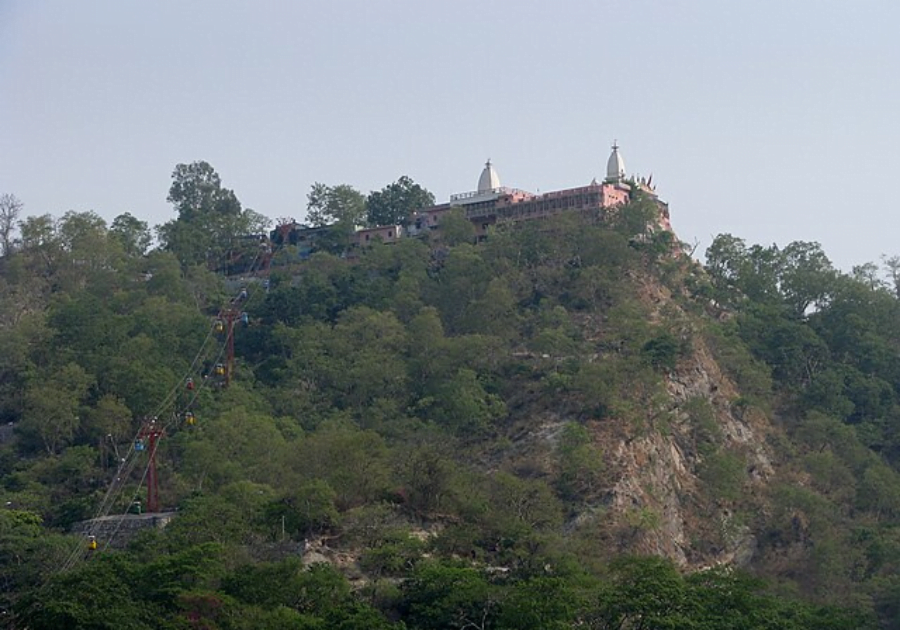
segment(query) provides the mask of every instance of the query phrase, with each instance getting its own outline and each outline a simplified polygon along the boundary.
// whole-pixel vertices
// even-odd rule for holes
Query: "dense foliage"
[[[170,196],[179,217],[161,228],[162,246],[149,252],[149,226],[126,214],[109,225],[91,212],[26,218],[19,242],[0,259],[0,420],[10,425],[0,445],[0,573],[0,602],[7,618],[30,628],[669,628],[899,628],[900,512],[900,301],[872,267],[839,274],[815,243],[751,249],[735,237],[719,236],[709,251],[707,272],[672,250],[671,234],[652,230],[654,201],[642,197],[608,217],[571,215],[499,228],[481,245],[451,216],[442,239],[412,239],[356,251],[350,259],[326,251],[237,285],[210,271],[255,219],[203,162],[176,170]],[[641,532],[657,527],[658,515],[636,509],[625,523],[604,518],[611,490],[604,452],[593,436],[598,423],[622,422],[638,433],[664,430],[670,418],[664,382],[702,340],[740,390],[734,413],[761,411],[773,418],[778,472],[765,497],[747,498],[747,467],[723,443],[708,403],[695,399],[682,410],[693,424],[705,492],[744,517],[759,542],[750,566],[682,573],[670,561],[622,553]],[[158,453],[163,505],[179,512],[165,529],[145,531],[126,549],[86,552],[83,538],[68,533],[75,522],[94,517],[116,475],[117,462],[147,417],[189,405],[198,420],[193,427],[175,417]],[[220,354],[205,352],[213,321],[242,285],[249,324],[236,331],[237,373],[229,388],[217,387],[212,368]],[[365,203],[351,188],[319,186],[309,194],[323,221],[360,221]],[[422,195],[405,177],[368,205],[402,216],[404,194]],[[107,512],[123,515],[141,491],[143,459]],[[652,290],[672,295],[666,318],[653,317]],[[187,401],[184,374],[200,386]],[[549,417],[552,437],[534,439]]]

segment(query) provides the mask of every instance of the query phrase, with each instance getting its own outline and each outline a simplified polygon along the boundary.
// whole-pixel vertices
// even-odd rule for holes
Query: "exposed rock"
[[[314,564],[321,563],[330,563],[329,558],[323,554],[316,551],[310,551],[305,553],[304,554],[302,560],[304,566],[310,566]]]
[[[596,444],[602,450],[607,484],[603,508],[586,504],[567,524],[568,532],[587,527],[610,537],[620,551],[663,555],[683,566],[693,568],[724,563],[747,565],[757,551],[757,541],[749,527],[733,514],[734,501],[714,495],[699,476],[705,460],[695,424],[685,406],[699,400],[708,403],[716,435],[715,447],[746,462],[743,491],[750,502],[775,474],[765,436],[772,430],[769,419],[761,412],[739,406],[741,413],[735,413],[735,402],[741,398],[737,387],[721,369],[702,337],[691,330],[692,317],[681,311],[666,288],[648,279],[641,287],[640,297],[651,311],[650,322],[683,322],[683,339],[692,349],[664,379],[665,396],[660,409],[648,409],[648,419],[641,424],[611,417],[586,421]],[[543,452],[546,460],[555,447],[564,424],[574,420],[549,411],[529,419],[527,431],[513,437],[512,458]],[[585,338],[602,342],[602,318],[588,315],[578,321]]]
[[[747,564],[755,552],[756,541],[748,527],[736,524],[726,501],[708,495],[698,475],[702,460],[692,424],[682,408],[689,400],[700,399],[710,404],[720,436],[721,448],[738,450],[746,458],[747,484],[764,485],[774,472],[764,435],[771,429],[768,420],[761,414],[750,413],[737,417],[732,410],[732,402],[740,397],[737,388],[721,370],[700,335],[692,335],[692,351],[665,380],[669,415],[672,420],[667,427],[653,426],[641,432],[619,422],[607,428],[600,442],[614,447],[607,450],[616,477],[611,490],[611,518],[620,522],[634,521],[634,511],[644,511],[654,518],[642,517],[633,527],[639,529],[632,543],[637,551],[659,554],[687,566],[723,563]],[[676,308],[665,290],[652,284],[645,292],[657,309]],[[706,541],[702,549],[695,547],[696,540]]]

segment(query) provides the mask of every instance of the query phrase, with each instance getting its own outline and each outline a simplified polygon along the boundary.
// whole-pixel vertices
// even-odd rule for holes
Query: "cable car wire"
[[[86,534],[93,543],[89,550],[97,549],[96,532],[99,528],[99,520],[107,516],[128,485],[127,480],[137,466],[139,449],[135,448],[141,438],[142,426],[131,441],[125,457],[119,460],[115,476],[110,484]],[[151,417],[157,418],[177,400],[178,393],[186,383],[193,380],[194,375],[203,376],[195,370],[205,354],[207,344],[214,336],[216,327],[215,322],[210,327],[187,371],[168,392]],[[201,378],[199,387],[189,390],[193,393],[183,408],[173,414],[171,420],[163,425],[162,430],[165,431],[176,426],[198,398],[201,392],[208,384],[208,378]],[[85,557],[83,543],[79,542],[61,566],[60,571],[67,571]],[[128,515],[131,502],[125,511],[116,521],[115,528],[104,544],[103,551],[108,549]],[[232,326],[226,333],[226,337],[219,346],[213,365],[218,364],[224,354],[229,338],[235,334]],[[249,301],[254,292],[242,287],[237,296],[231,299],[230,305]],[[135,493],[135,498],[146,480],[151,465],[149,456]],[[250,267],[252,273],[259,257],[258,253]],[[156,442],[154,449],[159,449]]]

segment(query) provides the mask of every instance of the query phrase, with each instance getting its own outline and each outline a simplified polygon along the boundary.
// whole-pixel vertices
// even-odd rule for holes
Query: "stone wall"
[[[72,527],[72,532],[86,537],[94,535],[100,548],[123,548],[134,539],[139,532],[151,528],[163,528],[176,516],[176,512],[167,512],[163,513],[143,514],[132,514],[108,516],[77,523]]]

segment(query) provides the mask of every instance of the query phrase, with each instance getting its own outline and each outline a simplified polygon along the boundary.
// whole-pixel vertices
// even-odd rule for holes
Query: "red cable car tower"
[[[159,483],[156,462],[158,440],[166,435],[165,428],[154,418],[144,423],[138,434],[138,439],[143,443],[146,439],[146,448],[149,452],[149,459],[147,475],[147,497],[146,512],[151,513],[159,512]],[[232,301],[232,305],[220,312],[220,320],[224,325],[226,361],[224,365],[224,384],[226,388],[231,382],[234,375],[235,357],[234,342],[235,322],[241,318],[241,311],[236,307],[236,303],[245,300],[247,295],[246,289],[242,289],[241,294],[237,299]],[[189,390],[193,390],[193,380],[189,378],[186,385]]]
[[[159,438],[165,436],[165,428],[158,424],[156,419],[153,419],[144,424],[137,437],[142,440],[146,439],[149,452],[149,460],[147,476],[147,499],[146,512],[151,513],[159,512],[159,487],[156,463],[156,458],[158,442]]]
[[[248,293],[246,288],[242,288],[237,298],[233,299],[228,307],[221,310],[219,316],[219,320],[222,324],[222,332],[225,336],[225,349],[226,359],[224,365],[224,379],[223,386],[228,387],[234,378],[235,362],[234,336],[235,332],[235,322],[239,320],[246,321],[239,306],[248,298]]]
[[[233,379],[235,362],[234,338],[235,322],[240,316],[239,312],[236,308],[232,307],[224,311],[223,316],[226,326],[225,335],[226,333],[226,353],[224,386],[228,387]]]

